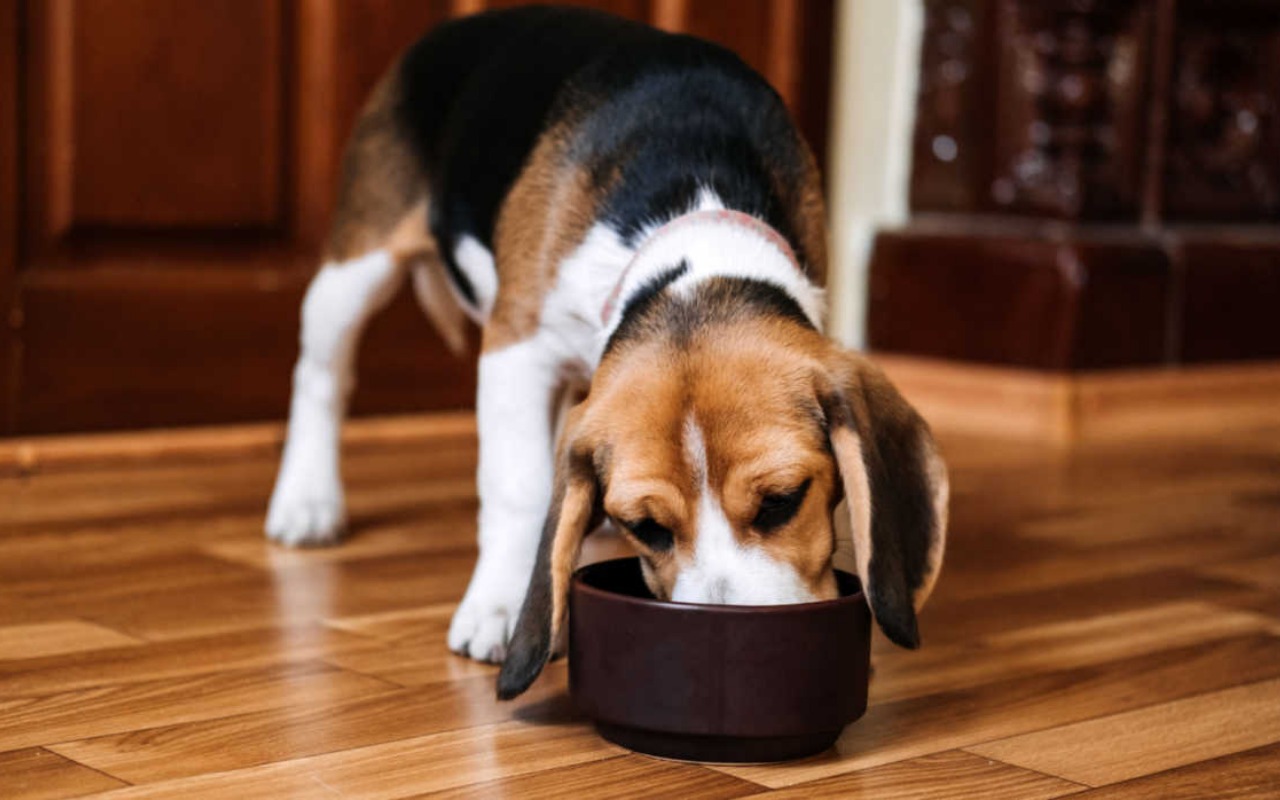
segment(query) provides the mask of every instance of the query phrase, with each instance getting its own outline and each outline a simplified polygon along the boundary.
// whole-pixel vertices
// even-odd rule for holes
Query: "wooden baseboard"
[[[1175,282],[1172,261],[1160,238],[1113,226],[1071,226],[1065,229],[1034,222],[979,225],[968,217],[917,218],[903,228],[878,233],[870,262],[867,338],[872,347],[881,351],[1005,367],[1062,372],[1159,366],[1171,362]]]
[[[1185,435],[1233,434],[1280,425],[1280,362],[1238,365],[1116,371],[1070,375],[878,354],[872,357],[938,432],[1050,442],[1063,445]],[[284,428],[282,422],[243,425],[98,434],[28,437],[0,440],[0,476],[95,467],[106,463],[176,461],[215,457],[229,458],[275,451],[282,447]],[[472,412],[444,412],[418,415],[359,419],[349,422],[344,431],[344,446],[357,449],[399,442],[476,435]]]
[[[0,476],[88,468],[110,463],[169,462],[216,457],[232,458],[277,451],[282,447],[285,430],[283,422],[208,427],[26,437],[0,440]],[[396,442],[415,441],[475,435],[474,413],[467,411],[355,419],[343,426],[344,449],[358,449]]]
[[[939,431],[1035,440],[1065,445],[1184,435],[1231,434],[1280,424],[1280,362],[1126,370],[1069,374],[965,364],[915,357],[876,354],[874,358],[906,396]]]
[[[962,214],[918,214],[904,227],[878,232],[870,261],[867,337],[872,347],[880,351],[998,366],[1071,372],[1253,362],[1280,359],[1280,326],[1274,325],[1274,310],[1280,297],[1280,239],[1273,226],[1177,225],[1156,232],[1113,223],[1069,225],[1035,219],[985,218]]]

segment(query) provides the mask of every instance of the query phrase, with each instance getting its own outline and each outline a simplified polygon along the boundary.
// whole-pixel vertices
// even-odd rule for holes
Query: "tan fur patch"
[[[337,201],[326,249],[326,259],[330,261],[346,261],[384,246],[387,239],[426,198],[427,191],[425,179],[409,146],[397,130],[393,109],[399,97],[398,70],[393,68],[376,87],[359,116],[344,153]],[[425,215],[418,220],[423,236],[427,236]]]
[[[840,475],[844,489],[847,509],[849,516],[857,573],[864,586],[868,586],[870,559],[872,551],[871,530],[872,500],[868,475],[864,465],[860,439],[854,432],[844,427],[831,431],[830,437],[833,450],[840,465]]]
[[[945,464],[937,450],[937,446],[930,438],[926,436],[924,461],[933,490],[931,501],[934,507],[937,534],[930,546],[925,580],[917,590],[913,598],[913,602],[917,610],[922,608],[931,594],[940,574],[948,529],[950,490],[949,477]]]
[[[482,348],[487,352],[519,342],[537,331],[544,298],[554,285],[559,266],[585,236],[597,217],[598,197],[585,170],[569,158],[567,150],[573,124],[566,121],[543,133],[524,168],[502,205],[495,228],[494,252],[499,281],[499,290],[492,313],[483,333]]]
[[[680,371],[671,366],[668,351],[662,347],[640,348],[623,359],[614,360],[597,372],[589,399],[591,424],[598,441],[604,442],[609,452],[605,510],[616,519],[624,522],[651,518],[674,533],[674,548],[667,552],[652,552],[634,537],[632,543],[647,556],[658,581],[651,588],[660,599],[668,596],[680,563],[692,557],[698,484],[685,458],[681,444],[684,419]]]
[[[581,481],[574,481],[567,485],[552,546],[551,563],[552,593],[551,639],[554,643],[560,635],[567,613],[567,602],[569,591],[569,584],[591,516],[594,499],[592,486]]]
[[[790,220],[804,254],[806,271],[813,283],[819,286],[826,286],[828,275],[828,254],[827,225],[822,180],[814,158],[807,144],[801,139],[800,144],[805,161],[799,182],[794,175],[774,174],[775,188],[789,208]]]

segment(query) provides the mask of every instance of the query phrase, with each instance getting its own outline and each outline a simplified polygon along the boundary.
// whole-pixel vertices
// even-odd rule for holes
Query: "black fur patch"
[[[628,312],[650,305],[666,287],[688,273],[689,266],[687,260],[682,259],[678,264],[654,276],[629,298],[621,314],[625,317]]]
[[[620,312],[620,323],[606,344],[604,353],[608,353],[619,339],[619,334],[636,319],[646,318],[664,290],[672,283],[687,273],[689,264],[683,259],[680,263],[654,276],[626,300],[626,304]]]
[[[719,277],[706,280],[687,298],[673,297],[663,291],[674,277],[652,291],[638,292],[633,301],[626,306],[619,324],[606,345],[604,356],[631,342],[653,337],[671,338],[681,348],[686,347],[696,332],[712,325],[762,317],[781,318],[813,330],[813,325],[794,298],[773,283],[743,278]]]

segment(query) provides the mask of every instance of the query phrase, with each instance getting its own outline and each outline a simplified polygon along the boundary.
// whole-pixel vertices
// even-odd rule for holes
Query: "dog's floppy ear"
[[[829,439],[840,473],[852,530],[858,573],[877,623],[892,642],[910,649],[920,646],[916,615],[931,591],[942,562],[945,543],[949,489],[947,473],[927,425],[878,368],[859,355],[833,349],[818,388],[819,401],[825,414]]]
[[[570,411],[557,457],[553,499],[544,525],[536,561],[523,606],[499,674],[497,692],[500,699],[513,699],[530,687],[548,661],[566,622],[570,580],[585,536],[601,521],[600,496],[591,449],[575,436],[581,411],[581,406]]]

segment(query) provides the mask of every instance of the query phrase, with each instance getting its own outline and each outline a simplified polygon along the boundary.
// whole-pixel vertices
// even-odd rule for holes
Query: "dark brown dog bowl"
[[[591,564],[575,573],[570,598],[570,689],[577,708],[594,719],[601,736],[628,749],[666,758],[722,763],[783,761],[815,754],[832,746],[843,728],[865,712],[868,683],[870,616],[856,576],[837,572],[841,598],[832,601],[780,606],[726,606],[664,602],[653,599],[643,582],[638,559],[630,558]]]

